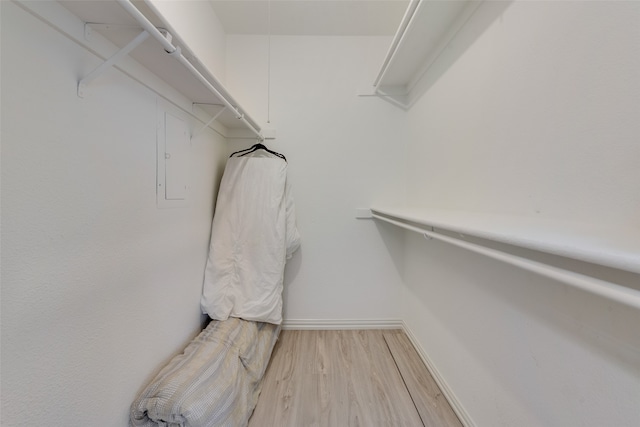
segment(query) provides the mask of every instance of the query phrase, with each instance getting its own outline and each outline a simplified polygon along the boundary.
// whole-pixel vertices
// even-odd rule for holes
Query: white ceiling
[[[372,35],[394,35],[410,0],[210,0],[216,14],[219,18],[227,34],[262,34],[287,35],[335,35],[339,36]],[[269,14],[271,23],[269,27]]]

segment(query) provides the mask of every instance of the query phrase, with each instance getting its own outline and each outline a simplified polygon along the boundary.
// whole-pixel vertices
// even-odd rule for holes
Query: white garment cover
[[[209,255],[206,267],[201,304],[202,311],[213,319],[222,320],[232,317],[278,324],[282,323],[282,293],[285,262],[299,246],[300,240],[295,221],[295,211],[290,188],[286,178],[287,163],[282,159],[263,152],[256,152],[249,155],[228,159],[220,187],[213,221]]]

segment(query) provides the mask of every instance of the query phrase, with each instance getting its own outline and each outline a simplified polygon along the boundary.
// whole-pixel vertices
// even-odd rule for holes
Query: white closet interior
[[[272,1],[272,28],[251,31],[229,24],[234,2],[106,1],[2,1],[2,425],[126,425],[129,405],[141,386],[203,328],[199,300],[218,185],[229,154],[269,135],[268,147],[287,155],[302,245],[285,270],[284,327],[301,329],[404,328],[465,426],[535,426],[542,425],[631,426],[640,423],[637,401],[640,396],[640,237],[639,230],[640,134],[640,4],[632,2],[410,1],[396,33],[339,34],[318,25],[314,34],[293,34],[285,29],[287,2]],[[183,200],[161,204],[157,197],[159,181],[164,183],[163,116],[190,134],[184,141]],[[138,37],[141,44],[121,50]]]

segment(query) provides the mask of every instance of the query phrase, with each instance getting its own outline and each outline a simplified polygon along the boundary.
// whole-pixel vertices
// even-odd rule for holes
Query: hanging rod
[[[247,120],[244,113],[236,106],[235,106],[206,78],[201,73],[189,60],[182,55],[181,48],[172,44],[134,5],[130,0],[118,0],[118,2],[142,27],[146,31],[158,41],[167,53],[173,57],[192,73],[207,89],[219,98],[227,108],[233,112],[236,118],[242,121],[244,125],[254,133],[260,141],[264,140],[260,130]]]
[[[591,293],[635,308],[640,310],[640,292],[609,282],[528,259],[496,250],[441,234],[433,230],[424,229],[373,213],[372,217],[423,235],[428,239],[432,238],[518,267],[525,270],[559,281]]]

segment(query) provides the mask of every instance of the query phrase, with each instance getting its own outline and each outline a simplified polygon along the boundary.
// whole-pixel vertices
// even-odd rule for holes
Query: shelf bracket
[[[124,47],[123,47],[99,66],[83,78],[78,82],[77,95],[81,98],[83,98],[86,92],[86,86],[92,81],[101,75],[105,71],[117,63],[120,59],[128,54],[146,39],[149,35],[148,31],[144,30]]]
[[[212,123],[222,114],[226,111],[227,107],[226,106],[222,106],[223,108],[216,113],[210,120],[195,132],[192,134],[191,138],[193,139],[199,135],[205,129]],[[205,104],[208,105],[218,105],[216,104]],[[202,104],[193,104],[196,105],[204,105]]]

